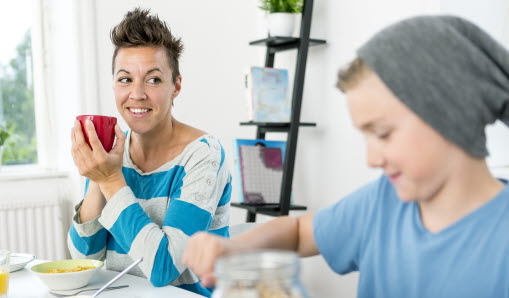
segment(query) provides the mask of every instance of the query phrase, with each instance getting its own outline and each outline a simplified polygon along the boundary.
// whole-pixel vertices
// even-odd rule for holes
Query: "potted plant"
[[[10,135],[9,132],[1,127],[0,128],[0,167],[2,163],[2,159],[3,153],[4,145],[6,141]]]
[[[260,0],[261,4],[260,8],[268,13],[267,19],[267,23],[269,36],[292,36],[294,30],[295,22],[295,15],[302,12],[303,0]]]

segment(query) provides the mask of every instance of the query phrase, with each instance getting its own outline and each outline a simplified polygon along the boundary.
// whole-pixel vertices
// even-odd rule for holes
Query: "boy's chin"
[[[411,202],[418,201],[418,200],[414,194],[411,194],[407,192],[403,191],[401,191],[397,190],[398,198],[403,202],[407,202],[405,203]]]

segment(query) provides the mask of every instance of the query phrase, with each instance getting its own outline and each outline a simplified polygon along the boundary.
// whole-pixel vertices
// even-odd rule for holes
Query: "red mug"
[[[88,135],[85,126],[85,122],[88,118],[93,122],[95,129],[99,139],[103,146],[106,152],[110,151],[113,145],[115,137],[115,126],[117,122],[117,118],[113,117],[98,115],[80,115],[75,118],[80,122],[87,144],[92,148],[90,144]]]

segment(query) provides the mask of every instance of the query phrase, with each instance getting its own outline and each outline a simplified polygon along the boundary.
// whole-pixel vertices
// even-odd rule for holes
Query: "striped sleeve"
[[[224,152],[218,142],[213,143],[209,140],[194,150],[178,175],[178,185],[171,186],[169,203],[163,223],[162,228],[152,221],[139,204],[132,190],[128,187],[124,187],[109,200],[102,212],[99,222],[110,232],[121,247],[133,260],[144,256],[144,261],[140,264],[140,268],[154,286],[164,286],[176,280],[186,269],[180,262],[187,239],[197,231],[207,231],[214,220],[214,215],[222,198],[229,203],[229,198],[223,198],[223,192],[228,191],[229,175],[228,169],[224,169]],[[191,284],[196,283],[198,279],[193,278],[189,280],[179,280],[179,283]]]
[[[228,173],[228,179],[217,207],[214,218],[209,228],[209,233],[215,234],[219,236],[226,237],[230,236],[229,230],[230,214],[230,202],[232,190],[232,177]]]
[[[75,259],[85,259],[83,258],[104,260],[106,253],[107,232],[99,222],[97,217],[94,219],[85,223],[81,223],[79,219],[79,211],[83,202],[83,200],[77,204],[75,208],[75,214],[73,218],[73,222],[69,230],[67,240],[68,247],[72,258]],[[88,178],[85,189],[85,193],[88,185]]]
[[[209,139],[206,146],[202,146],[195,154],[195,158],[186,164],[182,182],[182,187],[171,194],[171,201],[163,225],[181,230],[188,236],[190,236],[199,231],[207,231],[211,226],[216,209],[220,206],[228,204],[231,192],[230,177],[225,172],[226,167],[223,148],[218,141]]]

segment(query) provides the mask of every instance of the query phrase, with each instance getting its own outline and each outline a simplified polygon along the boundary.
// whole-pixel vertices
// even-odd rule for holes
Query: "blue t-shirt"
[[[315,215],[313,220],[315,240],[319,250],[331,268],[339,274],[360,271],[358,297],[389,297],[393,298],[430,297],[464,298],[471,297],[509,297],[509,186],[487,203],[450,226],[437,233],[428,232],[422,225],[417,202],[406,203],[399,200],[395,190],[386,177],[381,178],[369,184],[329,207],[319,210]]]

